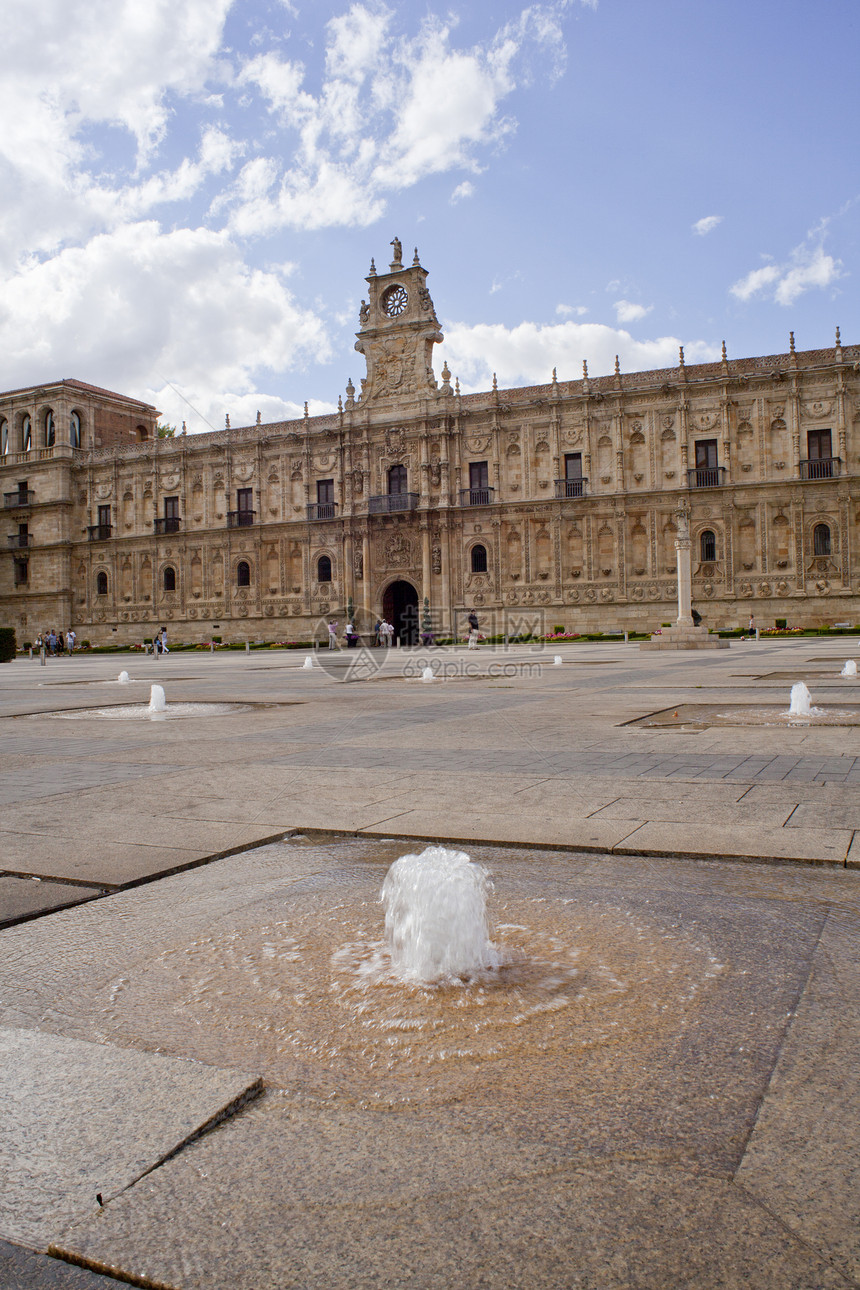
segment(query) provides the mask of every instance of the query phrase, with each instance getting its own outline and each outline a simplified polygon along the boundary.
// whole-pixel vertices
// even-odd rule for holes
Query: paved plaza
[[[100,1287],[123,1282],[181,1290],[357,1286],[850,1286],[860,1284],[860,1031],[860,679],[839,676],[844,660],[860,655],[856,637],[734,642],[729,651],[642,653],[631,643],[319,654],[270,650],[17,661],[0,668],[3,764],[0,834],[0,1090],[6,1108],[0,1145],[0,1286]],[[487,990],[483,1026],[469,1010],[422,1039],[423,1015],[373,1018],[340,971],[346,947],[374,940],[380,881],[392,860],[429,840],[460,845],[492,871],[497,938],[522,939],[553,1000],[537,1004],[531,977]],[[785,717],[792,682],[805,679],[819,714],[802,723]],[[166,691],[167,719],[144,714],[154,682]]]

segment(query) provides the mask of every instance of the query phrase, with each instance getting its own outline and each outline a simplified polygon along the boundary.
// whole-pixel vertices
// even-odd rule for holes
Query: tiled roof
[[[58,387],[69,387],[85,392],[104,396],[153,411],[155,406],[116,392],[71,378],[65,378],[58,381],[41,382],[27,387],[0,392],[0,398],[10,397],[36,390],[43,390],[54,389]]]

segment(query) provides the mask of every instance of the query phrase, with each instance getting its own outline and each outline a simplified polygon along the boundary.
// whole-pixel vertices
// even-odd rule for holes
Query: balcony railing
[[[249,527],[254,524],[256,512],[253,510],[243,510],[227,511],[227,523],[229,528],[242,527]]]
[[[841,469],[841,457],[827,457],[800,461],[800,478],[806,480],[828,479],[839,476]]]
[[[31,544],[32,538],[30,534],[14,534],[7,537],[7,542],[10,548],[16,549],[23,548],[28,548]]]
[[[478,506],[483,506],[492,504],[495,490],[491,487],[483,488],[469,488],[460,490],[461,506],[467,507]]]
[[[687,471],[689,488],[710,488],[722,486],[725,481],[726,468],[722,467],[696,467]]]
[[[112,525],[108,524],[96,524],[87,527],[88,537],[90,541],[102,541],[110,539],[112,532]]]
[[[368,514],[376,514],[409,511],[416,509],[420,498],[419,493],[394,493],[368,497]]]
[[[331,520],[336,518],[336,511],[337,503],[333,502],[317,502],[319,503],[307,505],[307,519],[311,521],[322,520]]]
[[[35,498],[35,494],[33,490],[18,490],[4,494],[4,508],[11,509],[17,509],[31,506]]]
[[[578,498],[586,495],[588,479],[584,478],[565,478],[555,480],[555,494],[557,498]]]
[[[154,528],[157,535],[171,534],[179,531],[181,523],[180,517],[176,516],[157,518],[154,521]]]

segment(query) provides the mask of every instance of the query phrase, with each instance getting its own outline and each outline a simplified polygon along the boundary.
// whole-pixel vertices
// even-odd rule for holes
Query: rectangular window
[[[27,584],[28,580],[28,560],[15,560],[14,581],[16,586],[21,586]]]
[[[697,441],[695,445],[695,461],[697,470],[715,470],[717,466],[717,439]]]
[[[253,488],[242,488],[237,490],[237,510],[241,512],[251,512],[253,509]]]
[[[581,480],[582,476],[582,453],[571,453],[565,455],[565,478],[568,480]]]
[[[109,528],[111,524],[111,508],[109,504],[107,505],[98,505],[98,524],[99,528]]]
[[[334,493],[334,479],[317,480],[317,501],[318,505],[326,505],[333,504],[335,500]]]
[[[18,523],[18,537],[17,544],[19,548],[26,548],[29,544],[29,531],[27,523]]]
[[[807,466],[807,477],[811,479],[832,478],[834,473],[834,459],[832,455],[832,444],[831,431],[828,427],[807,432],[808,459]]]
[[[487,490],[489,486],[488,461],[482,461],[480,462],[472,462],[469,466],[470,490],[474,491],[479,490]]]
[[[178,496],[164,497],[164,518],[168,520],[179,518],[179,500]]]

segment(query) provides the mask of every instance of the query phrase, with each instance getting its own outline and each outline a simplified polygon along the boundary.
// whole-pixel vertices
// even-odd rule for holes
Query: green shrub
[[[0,663],[11,661],[15,658],[17,648],[15,633],[14,629],[9,627],[0,627]]]
[[[22,648],[24,652],[29,651],[32,647],[32,642],[28,641],[24,641]]]
[[[787,625],[787,619],[783,618],[776,618],[775,621],[775,628],[782,630],[786,629]]]
[[[563,624],[554,626],[553,630],[554,634],[560,634],[564,633],[565,629]]]

